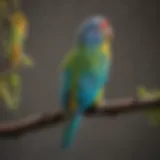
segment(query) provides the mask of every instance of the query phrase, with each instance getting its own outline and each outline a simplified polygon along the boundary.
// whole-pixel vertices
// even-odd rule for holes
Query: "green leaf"
[[[8,78],[9,86],[12,88],[17,88],[19,86],[21,79],[19,75],[17,73],[13,72],[13,74],[12,72]]]
[[[139,97],[141,100],[148,99],[148,98],[155,99],[160,98],[160,90],[156,89],[157,90],[152,90],[150,91],[148,90],[144,87],[140,87],[137,89],[137,93]],[[149,110],[145,111],[145,115],[146,114],[148,118],[150,123],[154,126],[156,126],[160,125],[160,109],[156,108],[152,108],[154,109],[147,109]]]
[[[22,56],[22,63],[24,66],[33,67],[34,64],[32,58],[24,54]]]

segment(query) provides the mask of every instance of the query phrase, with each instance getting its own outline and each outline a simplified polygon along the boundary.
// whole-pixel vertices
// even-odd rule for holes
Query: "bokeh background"
[[[160,63],[160,56],[159,52],[160,48],[159,41],[160,34],[158,16],[160,13],[158,9],[158,1],[140,0],[138,1],[132,0],[70,0],[66,1],[62,0],[57,1],[49,0],[27,0],[23,2],[23,8],[30,21],[30,34],[25,51],[35,59],[35,67],[32,69],[26,69],[22,70],[23,82],[23,97],[20,105],[20,109],[14,114],[1,108],[0,111],[0,122],[21,118],[29,114],[42,111],[57,110],[59,106],[58,98],[59,80],[59,65],[60,61],[66,52],[70,47],[72,43],[75,29],[84,19],[91,15],[100,14],[107,16],[111,19],[115,31],[116,37],[113,43],[114,56],[113,65],[110,82],[107,87],[106,98],[112,98],[134,96],[136,92],[136,86],[143,85],[150,88],[160,88],[160,76],[159,71]],[[52,160],[50,159],[61,160],[65,159],[74,160],[85,160],[89,159],[96,160],[160,160],[160,129],[149,126],[147,119],[142,112],[137,113],[123,114],[115,118],[109,117],[85,119],[79,133],[72,150],[66,152],[60,149],[60,144],[61,133],[63,125],[44,129],[38,132],[30,133],[18,139],[12,140],[8,140],[0,139],[0,160]]]

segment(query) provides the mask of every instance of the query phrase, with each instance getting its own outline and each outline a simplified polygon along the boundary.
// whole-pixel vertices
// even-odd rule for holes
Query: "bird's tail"
[[[75,138],[76,134],[77,131],[80,125],[80,122],[82,118],[82,114],[78,113],[76,113],[69,122],[66,127],[64,131],[64,133],[62,141],[62,148],[67,148],[71,147],[72,144]]]

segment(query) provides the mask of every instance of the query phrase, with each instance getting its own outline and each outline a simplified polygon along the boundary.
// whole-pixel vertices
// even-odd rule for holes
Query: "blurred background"
[[[30,21],[30,34],[26,46],[26,53],[32,56],[35,61],[35,67],[32,69],[26,69],[22,70],[23,82],[23,97],[18,111],[14,113],[0,109],[0,122],[21,118],[29,114],[44,111],[59,109],[58,94],[59,86],[59,64],[62,58],[71,46],[76,28],[83,20],[89,16],[97,14],[101,14],[110,18],[114,28],[116,37],[113,43],[113,47],[114,55],[112,72],[110,81],[106,89],[106,98],[118,98],[132,96],[136,95],[136,88],[140,85],[144,85],[149,88],[160,88],[160,78],[159,69],[160,65],[159,42],[160,38],[158,15],[160,12],[158,9],[158,1],[140,0],[139,1],[131,0],[71,0],[66,1],[62,0],[57,1],[49,0],[27,0],[23,2],[23,8]],[[149,126],[147,119],[144,114],[140,112],[119,115],[115,118],[111,117],[85,119],[73,147],[70,151],[63,151],[60,147],[61,132],[63,125],[44,129],[40,131],[27,134],[19,139],[11,140],[0,139],[0,160],[48,160],[52,159],[59,160],[67,159],[72,160],[85,160],[89,159],[96,160],[160,160],[160,129]]]

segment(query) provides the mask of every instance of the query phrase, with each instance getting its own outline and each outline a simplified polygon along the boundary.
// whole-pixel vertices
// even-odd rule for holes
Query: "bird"
[[[63,131],[61,147],[66,149],[71,147],[76,137],[77,132],[80,126],[81,120],[82,122],[84,112],[94,104],[99,104],[102,100],[104,96],[104,89],[106,84],[108,84],[111,70],[112,62],[112,42],[114,38],[113,28],[109,19],[101,15],[96,15],[88,18],[83,21],[77,28],[72,46],[62,59],[61,64],[60,87],[60,99],[61,105],[65,112],[66,118],[67,116],[68,121]]]

